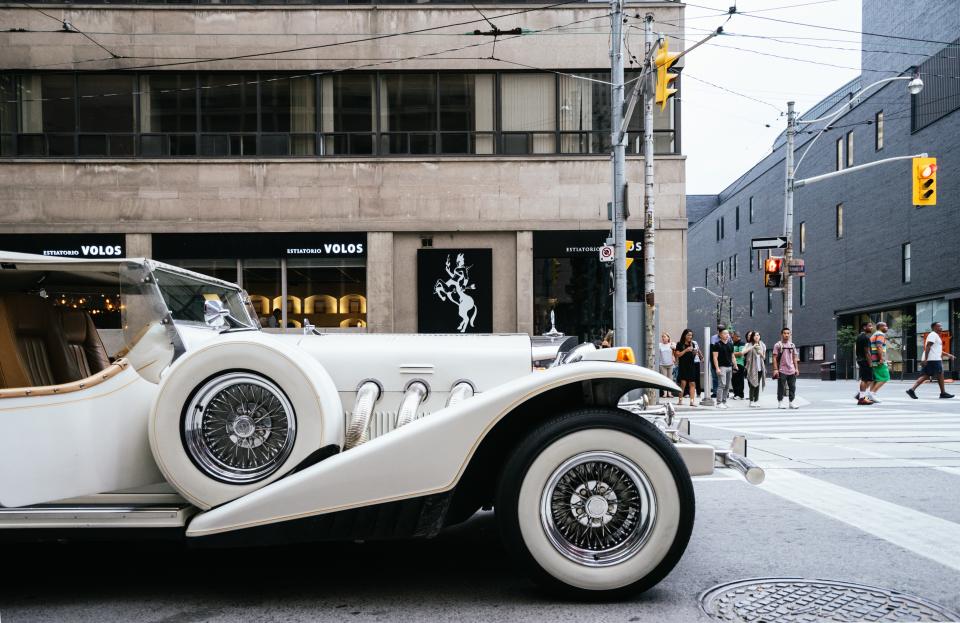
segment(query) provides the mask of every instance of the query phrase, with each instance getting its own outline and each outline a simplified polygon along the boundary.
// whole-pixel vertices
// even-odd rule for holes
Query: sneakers
[[[943,399],[947,399],[955,397],[953,396],[955,395],[944,392],[940,394],[939,398]]]
[[[871,394],[867,396],[868,400],[875,404],[880,404],[882,401],[878,399],[876,395]]]
[[[874,402],[867,398],[859,398],[857,404],[860,405],[870,405],[874,404]]]
[[[907,389],[905,393],[911,398],[916,400],[918,397],[913,389]]]
[[[791,401],[789,403],[789,408],[792,409],[799,409],[799,407],[795,402]]]
[[[778,401],[778,409],[784,409],[786,408],[782,400],[780,401]]]

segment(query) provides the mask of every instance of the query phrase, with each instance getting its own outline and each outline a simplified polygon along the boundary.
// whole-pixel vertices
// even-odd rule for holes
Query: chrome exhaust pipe
[[[425,383],[421,381],[412,381],[407,387],[399,408],[396,428],[399,428],[411,422],[415,417],[421,404],[426,398],[428,394],[428,389]]]
[[[733,469],[741,474],[750,484],[757,485],[762,484],[765,479],[765,473],[763,469],[758,466],[746,457],[731,451],[722,451],[717,453],[717,457],[721,460],[724,467]]]
[[[446,406],[449,407],[474,396],[475,390],[472,384],[467,381],[458,381],[452,388]]]
[[[381,389],[379,384],[372,380],[365,382],[358,388],[351,420],[345,435],[345,447],[348,449],[366,442],[369,437],[368,425],[375,405],[381,395]]]

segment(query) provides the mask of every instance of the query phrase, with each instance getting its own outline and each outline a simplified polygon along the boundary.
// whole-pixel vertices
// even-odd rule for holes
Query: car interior
[[[5,270],[0,271],[0,389],[49,386],[73,383],[100,373],[111,365],[111,358],[93,318],[99,316],[103,326],[120,328],[118,279],[116,273],[72,274],[46,270]],[[103,301],[112,295],[111,312],[115,307],[118,313],[102,315]]]

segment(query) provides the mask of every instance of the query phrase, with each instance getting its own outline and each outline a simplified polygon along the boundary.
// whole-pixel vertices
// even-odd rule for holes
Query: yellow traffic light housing
[[[936,189],[937,167],[936,158],[920,157],[912,158],[913,176],[913,204],[916,206],[927,206],[936,205]]]
[[[782,273],[784,257],[768,257],[764,263],[764,285],[768,288],[781,288],[783,275]]]
[[[657,74],[655,94],[655,100],[662,110],[666,107],[668,98],[676,93],[677,89],[671,87],[671,83],[678,77],[678,74],[669,72],[670,67],[675,63],[679,55],[675,54],[670,54],[668,48],[668,42],[665,38],[662,45],[658,50],[654,58]]]

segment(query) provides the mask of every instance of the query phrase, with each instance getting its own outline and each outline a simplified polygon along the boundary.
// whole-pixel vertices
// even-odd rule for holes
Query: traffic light
[[[765,260],[764,267],[764,286],[770,288],[780,288],[782,283],[783,257],[770,257]]]
[[[668,48],[668,41],[664,39],[654,58],[657,74],[655,97],[655,101],[660,105],[661,111],[665,108],[669,97],[677,92],[677,89],[671,88],[671,84],[678,76],[678,74],[669,72],[670,67],[675,63],[679,55],[675,54],[670,54]]]
[[[937,167],[936,158],[920,157],[912,158],[913,168],[913,205],[920,206],[936,205],[936,187]]]

